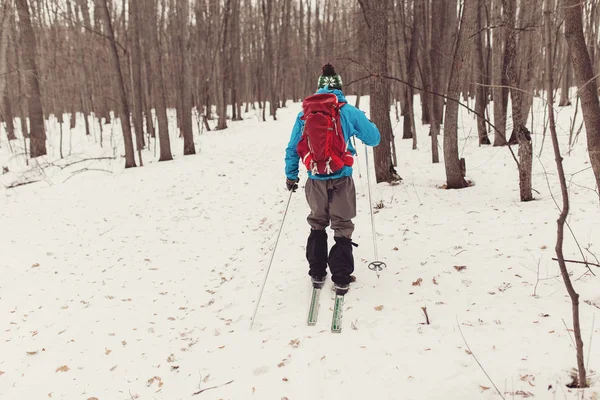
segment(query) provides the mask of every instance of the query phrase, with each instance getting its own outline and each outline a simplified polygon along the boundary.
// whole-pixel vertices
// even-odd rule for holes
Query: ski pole
[[[368,266],[369,269],[376,272],[378,279],[380,278],[379,272],[383,270],[383,268],[387,267],[385,263],[381,261],[378,261],[378,255],[376,239],[376,233],[373,212],[373,208],[371,196],[370,172],[369,167],[369,161],[368,149],[365,144],[366,164],[366,172],[368,185],[369,203],[370,214],[372,227],[373,245],[374,249],[375,261],[371,262]]]
[[[268,276],[273,260],[283,226],[284,226],[285,218],[287,214],[291,199],[292,195],[295,190],[290,190],[290,193],[282,220],[273,251],[271,257],[268,267],[266,271],[263,283],[257,300],[256,305],[251,322],[250,330],[252,330],[255,319],[266,283]]]

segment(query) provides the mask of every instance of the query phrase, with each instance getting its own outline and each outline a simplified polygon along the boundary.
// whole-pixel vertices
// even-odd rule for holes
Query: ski
[[[318,315],[319,307],[319,296],[322,288],[317,288],[313,287],[312,292],[307,322],[309,326],[313,326],[316,324]]]
[[[331,328],[331,332],[336,333],[341,333],[342,329],[342,321],[343,311],[344,295],[340,295],[336,294],[335,297],[333,312],[332,323]]]

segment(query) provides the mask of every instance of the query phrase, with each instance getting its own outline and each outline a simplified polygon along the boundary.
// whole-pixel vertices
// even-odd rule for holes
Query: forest
[[[600,182],[600,0],[3,0],[0,6],[0,146],[3,175],[31,166],[64,168],[83,161],[71,157],[70,139],[77,135],[95,146],[94,154],[117,161],[129,173],[155,162],[167,172],[177,156],[197,157],[204,164],[201,143],[209,133],[226,142],[229,132],[244,136],[236,124],[253,115],[266,133],[282,127],[276,123],[292,121],[289,110],[315,91],[322,65],[331,62],[343,79],[343,91],[357,108],[366,109],[381,133],[381,143],[373,149],[375,183],[393,187],[404,184],[408,170],[406,160],[427,148],[428,164],[441,164],[435,171],[440,189],[457,189],[464,197],[479,184],[470,177],[471,162],[464,147],[472,134],[478,148],[500,150],[512,169],[510,181],[518,191],[519,204],[533,204],[540,196],[533,167],[544,151],[551,151],[552,172],[544,170],[544,179],[556,179],[556,190],[549,193],[557,216],[554,259],[569,296],[577,371],[571,387],[582,388],[589,386],[579,314],[579,300],[568,265],[585,265],[593,276],[598,267],[577,243],[576,261],[563,254],[563,243],[574,234],[569,223],[572,176],[563,165],[564,154],[578,153],[577,165],[590,179],[587,189],[598,201]],[[466,115],[474,121],[474,134],[467,130]],[[111,159],[98,149],[115,148]],[[17,181],[6,190],[35,181]],[[586,148],[582,155],[576,151],[577,145]],[[282,159],[284,148],[272,158]],[[415,154],[402,153],[409,147]]]

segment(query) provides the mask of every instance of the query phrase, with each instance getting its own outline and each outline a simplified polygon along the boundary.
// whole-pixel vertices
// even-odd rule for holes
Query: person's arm
[[[285,160],[285,173],[287,178],[291,180],[297,180],[299,172],[299,162],[300,158],[297,152],[297,146],[301,138],[304,121],[300,118],[302,114],[299,114],[297,118],[294,126],[292,132],[290,140],[286,149]]]
[[[354,108],[352,113],[353,119],[353,124],[356,131],[357,131],[356,136],[365,144],[369,146],[377,146],[380,142],[380,133],[376,125],[367,118],[364,112],[358,109]]]

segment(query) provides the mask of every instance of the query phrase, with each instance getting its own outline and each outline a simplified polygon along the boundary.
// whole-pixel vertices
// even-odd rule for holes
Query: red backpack
[[[314,174],[331,174],[339,170],[345,165],[351,166],[354,160],[352,155],[347,150],[347,145],[341,125],[340,110],[346,103],[339,102],[335,94],[324,93],[309,96],[302,102],[304,126],[301,139],[297,146],[297,151],[307,169]]]

